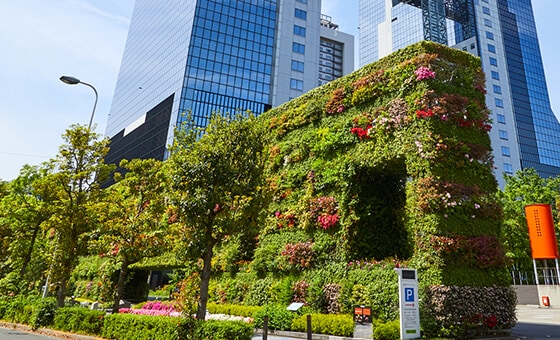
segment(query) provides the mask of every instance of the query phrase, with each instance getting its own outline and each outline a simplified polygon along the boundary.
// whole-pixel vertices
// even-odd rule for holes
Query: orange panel
[[[529,235],[533,259],[546,259],[559,258],[558,249],[551,206],[548,204],[534,204],[532,205],[525,206],[525,212],[528,225]]]

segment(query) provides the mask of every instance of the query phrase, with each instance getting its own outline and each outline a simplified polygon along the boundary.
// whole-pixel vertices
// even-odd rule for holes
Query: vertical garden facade
[[[324,293],[342,280],[348,280],[350,271],[357,266],[382,265],[388,274],[379,276],[379,287],[396,285],[396,275],[390,274],[392,265],[418,268],[423,303],[423,325],[435,333],[458,334],[457,326],[473,328],[482,321],[504,328],[511,327],[515,321],[515,295],[509,286],[505,255],[500,241],[501,209],[496,200],[497,183],[492,171],[489,112],[485,105],[485,79],[478,57],[434,43],[422,42],[398,51],[345,77],[325,85],[270,111],[261,117],[269,133],[267,173],[272,198],[249,270],[263,274],[321,277],[318,289]],[[396,316],[374,309],[382,319]],[[377,296],[372,292],[370,300],[382,297],[381,292]],[[310,275],[315,271],[322,271],[322,275]],[[366,283],[356,279],[353,284]],[[387,306],[396,306],[392,300]]]

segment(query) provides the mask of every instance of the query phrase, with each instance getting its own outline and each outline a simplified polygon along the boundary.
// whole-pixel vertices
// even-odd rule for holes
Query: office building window
[[[490,40],[494,40],[494,36],[492,32],[488,31],[486,31],[486,38]]]
[[[500,139],[507,140],[508,140],[508,135],[506,130],[501,130],[500,128],[499,133]]]
[[[293,32],[296,36],[297,35],[304,37],[306,36],[306,28],[298,25],[294,25]]]
[[[304,63],[299,61],[293,60],[292,59],[291,68],[293,70],[299,72],[304,72]]]
[[[513,174],[513,169],[512,165],[508,163],[504,163],[504,172],[506,172],[508,174]]]
[[[500,78],[499,73],[495,71],[491,71],[491,75],[492,79],[499,80]]]
[[[295,11],[295,17],[301,19],[306,20],[307,18],[307,12],[303,10],[296,8]]]
[[[511,156],[510,149],[510,148],[506,146],[502,146],[501,149],[502,154],[503,156],[507,156],[507,157]]]
[[[482,7],[483,9],[483,13],[487,15],[490,15],[490,9],[488,7],[484,6]]]
[[[500,85],[493,85],[493,92],[497,94],[502,94],[502,90]]]
[[[298,2],[302,3],[307,4],[307,0],[295,0]]]
[[[490,57],[489,59],[490,63],[492,66],[496,66],[498,65],[497,60],[496,58]]]
[[[303,91],[303,82],[304,81],[292,78],[290,80],[290,87],[291,89]]]
[[[495,98],[495,103],[496,107],[503,108],[503,100],[498,98]]]
[[[292,47],[293,52],[303,54],[305,54],[305,45],[295,42],[293,42]]]
[[[494,45],[490,44],[488,44],[487,47],[488,47],[488,51],[492,53],[496,53],[496,49]]]
[[[492,21],[488,19],[485,18],[484,21],[485,26],[488,27],[492,28]]]
[[[506,122],[506,120],[505,115],[501,114],[497,114],[497,121],[502,124],[505,124]]]

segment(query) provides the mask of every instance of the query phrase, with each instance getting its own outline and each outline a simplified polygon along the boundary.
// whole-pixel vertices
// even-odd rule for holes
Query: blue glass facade
[[[271,107],[272,66],[277,22],[277,0],[232,0],[228,1],[218,0],[208,0],[206,1],[197,1],[196,10],[190,42],[184,81],[179,109],[181,113],[191,111],[196,125],[203,127],[207,125],[207,120],[212,112],[231,113],[236,110],[249,110],[259,115]],[[184,119],[184,115],[178,115],[178,124]]]
[[[374,61],[395,50],[424,39],[444,42],[451,46],[462,49],[480,57],[487,76],[487,105],[492,112],[493,128],[490,134],[494,155],[497,179],[501,186],[505,183],[501,173],[512,174],[521,168],[535,168],[541,176],[555,176],[560,174],[560,125],[551,110],[533,14],[531,0],[382,0],[378,1],[360,0],[360,59],[361,65]]]
[[[536,29],[530,0],[498,0],[499,15],[508,70],[513,104],[514,115],[518,133],[518,141],[520,149],[521,162],[522,168],[534,168],[543,176],[555,176],[560,174],[560,126],[551,109]]]

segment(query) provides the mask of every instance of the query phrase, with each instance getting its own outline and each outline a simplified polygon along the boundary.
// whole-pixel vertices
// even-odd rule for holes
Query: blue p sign
[[[414,302],[414,288],[404,288],[405,298],[405,302]]]

